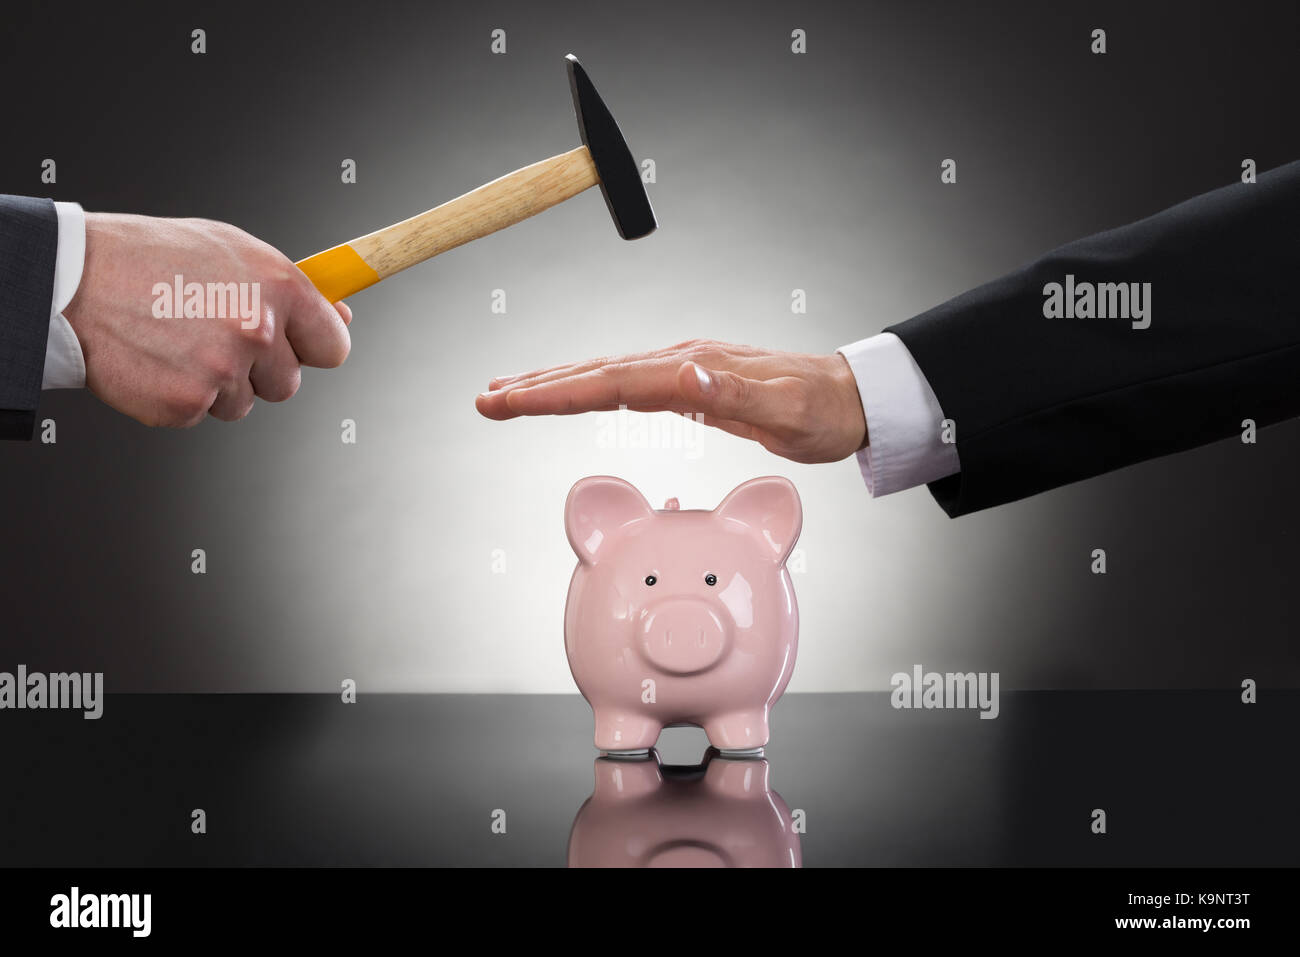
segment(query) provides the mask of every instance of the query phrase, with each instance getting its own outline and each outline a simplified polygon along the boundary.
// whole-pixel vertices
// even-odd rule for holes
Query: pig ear
[[[715,514],[728,523],[735,522],[749,527],[763,544],[765,554],[778,563],[785,562],[798,538],[802,524],[802,511],[800,499],[794,485],[787,479],[777,476],[752,479],[733,490],[715,510]]]
[[[567,536],[571,545],[581,561],[588,564],[593,564],[612,534],[628,523],[653,517],[653,510],[641,494],[625,480],[607,476],[595,476],[581,479],[571,490],[566,501],[565,518]]]

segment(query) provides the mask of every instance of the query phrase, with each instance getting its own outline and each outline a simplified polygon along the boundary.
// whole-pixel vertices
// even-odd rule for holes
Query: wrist
[[[849,361],[842,353],[835,352],[835,376],[836,386],[841,398],[840,406],[845,409],[852,422],[852,431],[856,438],[855,453],[869,447],[870,437],[866,414],[857,380]]]
[[[82,333],[82,327],[91,285],[90,277],[92,260],[99,245],[99,214],[85,213],[83,219],[83,258],[77,286],[71,298],[62,311],[64,316],[82,341],[83,350],[85,345]]]

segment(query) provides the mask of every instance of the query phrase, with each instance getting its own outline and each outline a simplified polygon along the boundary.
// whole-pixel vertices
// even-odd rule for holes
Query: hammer
[[[335,302],[436,255],[531,217],[598,184],[619,234],[627,241],[646,236],[658,226],[637,166],[614,119],[578,60],[571,53],[565,59],[582,146],[517,170],[433,209],[311,256],[296,264],[329,301]]]

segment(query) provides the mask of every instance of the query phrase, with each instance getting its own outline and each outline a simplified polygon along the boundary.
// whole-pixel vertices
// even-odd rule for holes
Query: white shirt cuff
[[[944,415],[928,382],[903,342],[896,335],[886,332],[837,349],[847,360],[855,376],[867,422],[869,446],[856,454],[870,495],[877,497],[937,480],[961,471],[956,445],[942,441]]]
[[[55,207],[58,220],[58,239],[49,331],[47,343],[42,389],[77,388],[85,387],[86,375],[83,351],[74,331],[62,313],[74,297],[81,282],[85,257],[85,218],[83,209],[76,203],[56,202]]]

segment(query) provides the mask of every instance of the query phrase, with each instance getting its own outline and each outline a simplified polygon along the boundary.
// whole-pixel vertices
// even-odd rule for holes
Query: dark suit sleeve
[[[1244,418],[1264,426],[1300,413],[1300,161],[1260,175],[1254,184],[1238,183],[1191,199],[1142,221],[1063,246],[1018,271],[888,329],[900,337],[926,377],[946,417],[955,423],[960,472],[928,485],[937,502],[952,517],[1012,501],[1137,462],[1242,433]],[[1078,282],[1151,283],[1150,328],[1136,329],[1123,318],[1044,318],[1045,284],[1064,283],[1068,273]]]
[[[43,376],[58,242],[58,221],[52,200],[0,195],[0,439],[31,439]]]

